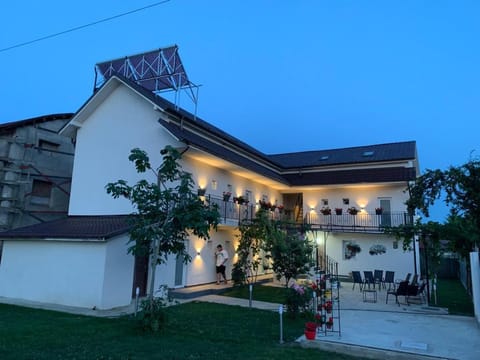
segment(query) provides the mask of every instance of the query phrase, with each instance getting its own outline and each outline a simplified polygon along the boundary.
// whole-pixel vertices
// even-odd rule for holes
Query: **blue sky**
[[[1,81],[0,96],[2,100],[0,123],[19,120],[51,113],[74,112],[92,95],[95,63],[176,44],[190,80],[201,85],[197,112],[200,117],[266,153],[274,153],[343,147],[400,141],[417,140],[421,170],[463,164],[479,152],[480,77],[479,20],[480,2],[463,0],[400,1],[238,0],[170,0],[164,4],[107,22],[22,47],[0,52]],[[156,0],[118,1],[86,0],[75,2],[46,0],[21,2],[4,1],[0,6],[0,49],[83,25],[152,4]],[[442,220],[446,210],[437,205],[432,214],[432,220]],[[180,105],[192,110],[190,101],[183,95]]]

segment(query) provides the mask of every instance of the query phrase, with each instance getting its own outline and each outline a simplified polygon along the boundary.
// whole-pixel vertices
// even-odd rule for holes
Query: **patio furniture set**
[[[424,292],[426,284],[426,282],[418,283],[418,275],[414,275],[410,282],[411,273],[408,273],[404,280],[395,280],[394,277],[395,273],[392,271],[385,271],[385,277],[383,270],[375,270],[373,271],[363,271],[363,278],[360,271],[352,271],[353,285],[352,290],[354,290],[357,284],[363,295],[363,302],[377,302],[377,285],[379,291],[383,289],[387,291],[386,296],[386,302],[388,305],[388,299],[389,295],[395,296],[396,302],[399,306],[398,296],[404,296],[407,305],[410,305],[410,301],[414,298],[420,299],[422,302],[426,300]]]

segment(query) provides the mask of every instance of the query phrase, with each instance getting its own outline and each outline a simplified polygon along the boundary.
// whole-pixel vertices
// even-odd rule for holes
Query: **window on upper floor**
[[[38,143],[38,145],[41,149],[50,150],[58,150],[58,149],[60,145],[56,143],[49,141],[41,139],[40,139]]]
[[[50,199],[52,191],[53,186],[52,182],[34,179],[32,183],[32,189],[30,203],[38,205],[50,205]]]

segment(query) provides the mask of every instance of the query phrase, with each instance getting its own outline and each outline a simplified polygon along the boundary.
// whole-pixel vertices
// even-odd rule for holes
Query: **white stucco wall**
[[[90,308],[101,303],[101,292],[103,281],[105,250],[105,244],[99,243],[80,243],[41,241],[5,241],[0,269],[0,296],[49,303]]]
[[[380,234],[368,234],[354,233],[350,234],[344,233],[330,233],[327,238],[327,255],[338,262],[339,270],[339,275],[348,276],[353,271],[361,271],[363,277],[363,271],[369,270],[373,271],[376,269],[386,271],[395,271],[395,279],[405,278],[407,273],[414,273],[414,258],[413,251],[404,251],[400,240],[396,249],[393,246],[395,238]],[[360,246],[361,252],[349,259],[344,259],[344,248],[343,250],[344,241],[352,241]],[[381,244],[386,247],[386,254],[370,255],[369,250],[371,245]],[[319,246],[323,248],[323,232],[320,237],[321,241]],[[418,263],[419,259],[417,247],[417,270],[419,271]]]
[[[157,123],[161,113],[154,110],[152,105],[123,85],[116,88],[110,96],[105,99],[83,124],[77,133],[77,137],[69,211],[69,215],[126,214],[132,211],[131,203],[123,199],[114,199],[105,192],[106,183],[123,179],[133,184],[143,177],[154,181],[153,175],[149,172],[142,174],[137,174],[133,165],[128,159],[131,149],[138,147],[144,150],[149,154],[152,165],[157,167],[161,162],[160,150],[168,143],[173,143],[173,138]]]
[[[100,308],[104,309],[108,309],[116,307],[123,306],[130,304],[132,297],[132,292],[134,272],[134,256],[127,253],[128,243],[129,238],[127,233],[108,241],[106,245],[105,271],[104,278],[102,296]]]
[[[133,273],[133,257],[125,254],[124,239],[115,239],[108,243],[43,241],[5,241],[0,269],[0,296],[17,299],[79,307],[105,309],[126,305],[131,302],[131,297]]]

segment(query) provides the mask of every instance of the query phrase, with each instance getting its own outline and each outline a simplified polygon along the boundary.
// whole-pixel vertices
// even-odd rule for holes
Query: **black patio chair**
[[[400,306],[398,299],[399,296],[403,296],[406,298],[408,295],[408,281],[401,281],[399,284],[399,285],[395,290],[387,291],[386,302],[387,305],[388,303],[388,296],[390,295],[394,295],[396,299],[396,303]]]
[[[353,283],[352,291],[353,289],[354,291],[355,284],[359,284],[360,291],[362,291],[363,283],[364,285],[364,280],[362,279],[360,271],[352,271]]]
[[[367,284],[369,289],[370,289],[370,284],[374,285],[373,286],[374,289],[375,287],[375,280],[372,271],[364,271],[364,288]]]
[[[422,303],[426,301],[424,292],[426,285],[426,281],[424,281],[419,285],[408,285],[408,294],[406,298],[406,301],[408,305],[410,305],[411,297],[413,297],[419,299]]]
[[[387,283],[389,285],[387,290],[390,290],[392,286],[394,291],[396,287],[395,286],[394,273],[395,275],[394,271],[386,271],[385,273],[384,284],[385,288]]]
[[[412,279],[410,283],[411,287],[412,286],[418,285],[418,274],[414,274]]]
[[[405,281],[409,282],[409,281],[411,277],[411,273],[407,273],[405,280]]]
[[[373,274],[375,284],[378,284],[379,290],[381,290],[382,284],[384,288],[386,288],[384,282],[383,274],[383,270],[374,270],[374,276]]]

